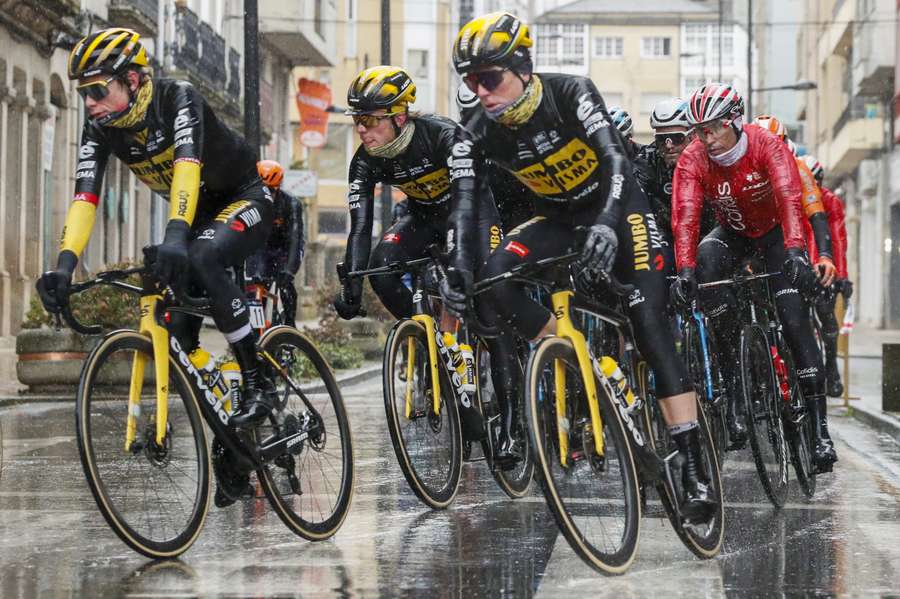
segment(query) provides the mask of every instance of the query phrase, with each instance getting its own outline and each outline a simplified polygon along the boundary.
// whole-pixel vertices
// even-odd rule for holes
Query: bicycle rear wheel
[[[783,408],[781,394],[773,367],[770,345],[764,330],[758,325],[744,326],[741,336],[741,367],[744,399],[746,403],[747,427],[758,475],[767,496],[776,508],[780,508],[785,504],[788,494],[788,451],[781,413]]]
[[[447,508],[457,493],[462,467],[462,438],[459,412],[442,364],[437,364],[441,390],[440,406],[437,415],[433,408],[432,370],[429,358],[427,333],[423,325],[416,321],[407,319],[395,324],[388,336],[384,357],[383,388],[388,428],[399,465],[413,492],[428,506],[438,509]]]
[[[132,549],[150,558],[172,558],[186,551],[198,537],[209,507],[210,461],[203,423],[194,393],[180,365],[170,357],[169,364],[167,431],[162,445],[156,443],[156,384],[152,342],[136,331],[121,330],[108,334],[88,357],[82,370],[76,400],[76,437],[84,473],[99,510],[115,533]],[[142,401],[140,406],[129,409],[129,382],[141,385]],[[135,441],[126,449],[126,432],[129,413],[136,417]]]
[[[536,464],[535,470],[551,512],[573,550],[591,567],[604,574],[622,574],[630,567],[636,553],[640,530],[641,510],[635,463],[623,424],[611,400],[598,383],[598,400],[603,426],[604,456],[597,455],[588,410],[587,399],[574,349],[567,339],[550,337],[543,340],[532,353],[526,373],[526,412]],[[564,393],[565,413],[557,413],[557,393]],[[566,465],[562,463],[560,446],[564,438],[570,447],[565,451]]]
[[[523,457],[512,470],[493,469],[492,476],[503,491],[511,498],[518,499],[528,494],[534,471],[534,462],[526,423],[521,404],[521,396],[517,394],[516,400],[520,402],[518,414],[519,416],[515,438],[521,445]],[[491,379],[490,355],[484,343],[480,341],[476,350],[477,400],[486,425],[495,428],[481,443],[485,457],[492,450],[487,444],[498,437],[500,427],[499,420],[502,416]]]
[[[319,541],[332,536],[341,526],[351,504],[354,471],[352,440],[349,421],[338,386],[330,366],[312,342],[293,327],[281,326],[269,329],[259,341],[259,349],[279,363],[273,380],[277,388],[278,402],[272,416],[254,431],[261,444],[305,430],[309,432],[308,437],[288,447],[284,453],[258,471],[260,482],[271,505],[288,528],[305,539]]]

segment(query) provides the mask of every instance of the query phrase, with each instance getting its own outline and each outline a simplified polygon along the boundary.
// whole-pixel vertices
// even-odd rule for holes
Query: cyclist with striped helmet
[[[733,85],[712,82],[696,90],[689,99],[687,117],[697,137],[683,152],[675,169],[673,197],[673,228],[675,235],[678,276],[671,289],[674,300],[687,304],[698,295],[698,283],[728,278],[745,257],[761,256],[770,270],[780,270],[784,274],[771,280],[775,301],[797,368],[797,373],[811,416],[817,423],[813,462],[819,472],[830,472],[837,457],[827,429],[824,373],[803,296],[798,290],[808,290],[818,286],[808,258],[803,230],[804,217],[801,181],[788,147],[778,137],[760,127],[743,125],[744,103]],[[702,293],[701,300],[717,336],[730,391],[730,435],[736,448],[746,442],[746,425],[739,394],[736,350],[739,338],[738,320],[733,317],[736,299],[728,287]],[[700,215],[705,200],[713,205],[719,225],[699,242]]]

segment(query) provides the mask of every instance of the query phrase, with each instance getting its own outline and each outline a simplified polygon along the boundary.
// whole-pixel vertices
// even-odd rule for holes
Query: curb
[[[71,395],[55,394],[36,394],[22,393],[18,395],[12,395],[0,396],[0,409],[24,404],[39,403],[69,402],[74,404],[74,389]],[[369,367],[364,370],[351,373],[339,374],[335,377],[340,388],[356,385],[380,377],[382,372],[382,365]],[[324,384],[320,384],[314,387],[304,388],[307,393],[318,393],[326,390]]]
[[[890,436],[900,444],[900,418],[871,410],[861,406],[851,406],[847,410],[847,414],[879,432],[883,433]]]

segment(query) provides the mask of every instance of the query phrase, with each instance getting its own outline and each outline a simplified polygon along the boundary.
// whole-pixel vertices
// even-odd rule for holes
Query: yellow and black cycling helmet
[[[487,66],[499,65],[517,69],[525,67],[530,71],[531,65],[531,57],[529,49],[533,44],[527,25],[512,14],[505,12],[495,12],[476,18],[465,25],[458,33],[453,48],[453,61],[456,71],[461,74]]]
[[[130,66],[146,67],[149,63],[145,49],[141,43],[139,33],[129,29],[115,27],[102,30],[89,35],[79,41],[70,53],[68,61],[68,78],[72,80],[102,74],[118,75]]]
[[[348,90],[347,99],[349,107],[346,114],[351,115],[365,114],[384,109],[388,115],[401,114],[407,112],[409,104],[415,102],[416,94],[416,86],[406,71],[400,67],[385,65],[368,68],[360,72],[351,83]]]

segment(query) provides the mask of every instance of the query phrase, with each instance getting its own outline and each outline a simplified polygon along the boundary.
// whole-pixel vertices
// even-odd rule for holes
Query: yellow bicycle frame
[[[156,443],[160,445],[164,443],[167,426],[168,390],[167,385],[169,378],[169,334],[167,329],[156,322],[155,317],[156,303],[163,297],[155,293],[154,295],[141,296],[140,301],[141,318],[140,323],[140,333],[150,338],[152,342],[155,366],[157,399],[156,404]],[[140,402],[144,373],[147,359],[147,355],[136,351],[133,362],[129,394],[129,405],[126,430],[125,451],[129,452],[137,435],[137,417],[141,414]]]
[[[552,293],[553,310],[557,320],[557,336],[568,340],[573,345],[587,396],[596,453],[602,456],[604,452],[603,429],[591,356],[587,348],[587,343],[583,334],[579,331],[571,320],[569,308],[573,291],[563,290]],[[560,461],[564,467],[568,465],[568,432],[570,424],[566,418],[566,395],[565,366],[563,362],[557,359],[554,363],[557,422],[560,450]]]
[[[438,364],[439,360],[437,342],[435,335],[436,327],[433,317],[427,314],[416,314],[411,318],[424,326],[426,333],[432,382],[433,396],[433,410],[435,415],[440,415],[440,386]],[[411,392],[408,386],[407,391],[407,418],[411,413]],[[413,352],[409,352],[408,359],[408,372],[412,372],[412,367],[414,356]],[[412,380],[412,377],[408,377],[408,381]]]

